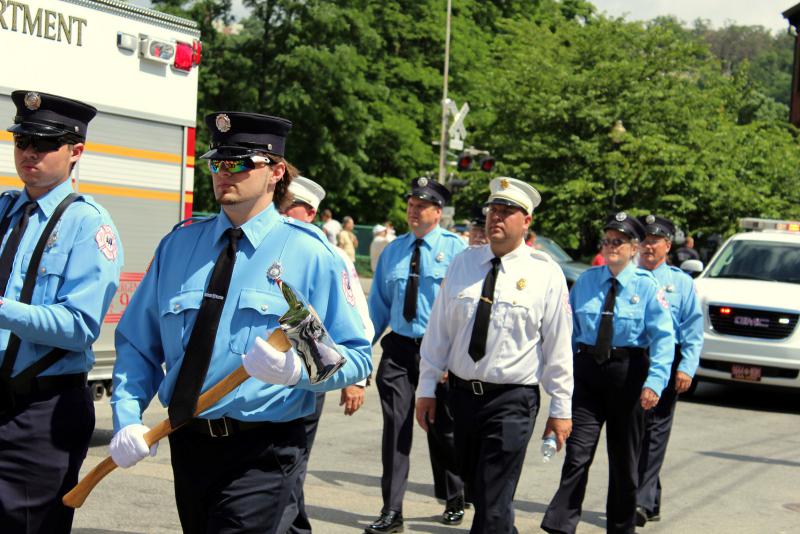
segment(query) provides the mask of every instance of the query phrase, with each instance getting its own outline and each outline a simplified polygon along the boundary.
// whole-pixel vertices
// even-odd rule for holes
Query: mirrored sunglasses
[[[272,162],[268,158],[261,156],[252,156],[247,158],[231,160],[210,159],[208,163],[210,171],[213,173],[217,173],[221,172],[222,168],[233,174],[247,171],[255,169],[258,162],[263,162],[268,164]]]
[[[600,242],[602,246],[611,246],[615,248],[620,246],[624,244],[629,244],[630,240],[621,239],[619,238],[607,239],[609,238],[603,238]]]
[[[21,150],[25,150],[31,145],[36,152],[50,152],[58,150],[62,145],[67,144],[66,140],[61,137],[47,137],[28,135],[14,135],[14,142],[16,147]]]

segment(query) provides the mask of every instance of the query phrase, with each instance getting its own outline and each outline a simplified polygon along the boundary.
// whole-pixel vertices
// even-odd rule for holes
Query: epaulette
[[[290,217],[282,217],[285,223],[317,239],[317,240],[325,245],[333,252],[332,245],[323,232],[319,228],[312,224],[303,222]]]
[[[532,247],[531,253],[531,257],[538,260],[547,262],[551,263],[555,263],[555,260],[546,252]]]
[[[172,228],[170,232],[173,232],[178,229],[182,227],[188,223],[194,223],[207,222],[215,219],[217,215],[216,214],[209,216],[205,217],[199,216],[195,216],[185,219],[178,223]]]

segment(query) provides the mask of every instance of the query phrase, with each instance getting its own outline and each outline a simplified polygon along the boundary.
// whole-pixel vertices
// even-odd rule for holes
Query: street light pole
[[[446,166],[447,144],[448,114],[447,102],[448,98],[449,53],[450,47],[452,0],[447,0],[446,30],[445,51],[443,74],[443,81],[442,114],[440,143],[438,182],[444,184],[445,180]]]

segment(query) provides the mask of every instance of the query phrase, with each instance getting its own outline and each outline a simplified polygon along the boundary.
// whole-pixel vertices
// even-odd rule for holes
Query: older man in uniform
[[[637,526],[644,526],[647,521],[658,521],[660,517],[661,491],[660,471],[664,461],[678,395],[688,390],[698,365],[703,342],[703,315],[696,295],[692,278],[678,268],[667,264],[666,260],[671,248],[676,229],[673,223],[668,219],[650,214],[639,218],[645,229],[646,237],[639,245],[639,266],[651,272],[655,277],[669,302],[676,337],[675,357],[672,364],[670,379],[655,408],[646,414],[644,438],[638,464],[639,472],[636,517]]]
[[[347,286],[347,269],[318,231],[277,213],[296,170],[284,159],[284,142],[292,123],[282,118],[242,112],[218,112],[205,117],[212,136],[212,149],[201,157],[209,160],[215,195],[222,208],[217,216],[176,229],[162,240],[150,267],[118,325],[112,402],[115,434],[109,447],[113,459],[120,467],[129,467],[151,453],[142,437],[148,429],[142,423],[142,412],[156,393],[168,408],[172,428],[183,426],[169,436],[178,512],[184,532],[276,532],[285,507],[291,502],[307,440],[302,418],[314,412],[315,392],[341,388],[366,377],[371,369],[369,345]],[[314,384],[295,349],[281,353],[264,340],[288,308],[278,281],[285,283],[313,307],[347,362],[326,381]],[[196,419],[193,414],[199,394],[242,365],[255,380],[248,380]]]
[[[472,217],[470,221],[469,238],[468,242],[469,246],[478,246],[487,244],[489,241],[487,237],[485,225],[486,225],[486,214],[489,208],[486,206],[476,206],[472,211]]]
[[[419,349],[433,303],[452,258],[466,247],[459,236],[440,227],[442,208],[450,199],[450,192],[441,184],[423,177],[412,181],[412,191],[407,196],[407,219],[411,231],[392,241],[381,254],[369,296],[370,313],[376,332],[373,343],[378,340],[388,325],[393,330],[380,341],[384,352],[376,374],[384,421],[382,449],[383,474],[381,480],[383,503],[380,517],[365,530],[371,534],[403,531],[402,504],[407,484],[414,417],[415,391],[419,376]],[[455,471],[452,429],[452,423],[446,403],[441,402],[437,415],[438,422],[428,434],[436,497],[447,501],[441,521],[446,524],[457,524],[462,521],[464,508],[463,483]],[[437,388],[438,395],[446,396],[447,383],[442,381]]]
[[[304,452],[296,489],[296,497],[291,505],[286,508],[279,533],[286,531],[291,533],[312,532],[304,504],[303,486],[310,454],[324,406],[325,392],[317,392],[315,412],[304,418],[307,438],[307,447]],[[304,176],[297,176],[292,181],[289,187],[290,194],[281,210],[284,215],[306,223],[312,223],[316,217],[320,203],[326,197],[326,192],[322,186]],[[365,337],[370,340],[374,335],[374,329],[370,320],[367,302],[356,269],[343,249],[337,247],[331,247],[342,259],[347,268],[348,278],[347,283],[348,291],[352,292],[365,332]],[[347,386],[341,389],[340,406],[344,406],[344,415],[352,415],[363,405],[365,393],[366,379]]]
[[[95,425],[93,401],[87,386],[87,374],[95,361],[91,346],[98,337],[105,313],[117,288],[124,255],[109,214],[90,197],[74,195],[69,178],[71,170],[83,154],[89,121],[96,115],[96,109],[81,102],[54,95],[29,91],[14,91],[11,97],[18,111],[10,129],[14,139],[14,159],[24,190],[4,193],[0,199],[0,239],[4,240],[0,261],[0,343],[2,354],[0,373],[0,530],[4,533],[65,533],[71,530],[73,510],[61,504],[62,495],[75,484]]]
[[[451,389],[450,401],[455,423],[455,444],[462,476],[474,498],[475,512],[471,533],[516,533],[512,502],[540,403],[539,383],[551,397],[550,412],[543,435],[554,433],[560,450],[571,430],[572,356],[571,340],[572,321],[565,278],[559,266],[547,255],[529,248],[524,240],[534,209],[540,202],[540,194],[526,182],[510,178],[496,178],[491,183],[487,219],[488,245],[473,247],[456,257],[448,269],[445,283],[436,300],[422,345],[416,412],[418,423],[425,429],[436,422],[436,384],[447,375]]]

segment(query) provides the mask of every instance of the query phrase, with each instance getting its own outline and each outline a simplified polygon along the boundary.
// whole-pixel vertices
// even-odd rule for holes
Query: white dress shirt
[[[565,278],[559,266],[548,256],[523,244],[502,257],[496,281],[485,356],[475,363],[468,353],[475,315],[484,280],[491,267],[491,260],[494,256],[489,245],[468,248],[454,258],[434,304],[421,347],[420,376],[416,393],[417,397],[435,398],[436,385],[446,370],[465,380],[478,380],[491,383],[529,385],[540,384],[551,398],[550,417],[570,418],[573,386],[572,319]]]

